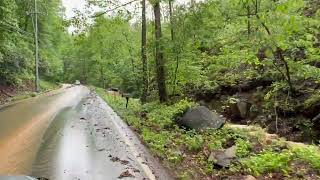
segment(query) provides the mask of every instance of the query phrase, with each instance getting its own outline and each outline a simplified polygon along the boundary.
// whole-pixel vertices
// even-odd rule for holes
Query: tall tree
[[[173,45],[173,50],[174,56],[176,63],[174,72],[173,89],[172,93],[175,94],[175,91],[177,83],[177,77],[179,66],[179,52],[177,52],[176,40],[175,35],[174,26],[175,26],[174,22],[173,11],[173,0],[169,0],[169,8],[170,24],[170,28],[171,38]]]
[[[148,68],[147,61],[147,56],[146,52],[147,42],[147,32],[146,13],[146,0],[143,0],[141,1],[142,5],[142,25],[141,44],[142,42],[141,49],[142,68],[142,74],[143,86],[142,91],[141,102],[144,103],[146,102],[148,90],[148,79],[147,66]]]
[[[157,0],[153,5],[154,10],[155,26],[155,37],[156,43],[155,41],[156,46],[155,50],[156,50],[155,54],[156,68],[157,78],[158,88],[159,98],[160,102],[164,102],[167,101],[168,96],[167,95],[166,82],[165,73],[165,69],[164,64],[165,66],[163,55],[163,47],[161,43],[162,36],[161,23],[161,9],[159,0]]]

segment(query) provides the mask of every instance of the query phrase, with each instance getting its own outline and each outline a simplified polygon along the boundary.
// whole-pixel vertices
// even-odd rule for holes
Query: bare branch
[[[95,15],[91,16],[91,18],[95,18],[103,15],[109,12],[111,12],[120,8],[131,4],[140,0],[133,0],[131,1],[126,3],[115,7],[111,9],[105,11]]]

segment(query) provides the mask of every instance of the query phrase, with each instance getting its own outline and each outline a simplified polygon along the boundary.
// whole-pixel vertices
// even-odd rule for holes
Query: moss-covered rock
[[[319,114],[320,114],[320,91],[316,91],[316,92],[312,94],[309,98],[304,101],[304,108],[303,112],[305,116],[309,118],[313,118]]]

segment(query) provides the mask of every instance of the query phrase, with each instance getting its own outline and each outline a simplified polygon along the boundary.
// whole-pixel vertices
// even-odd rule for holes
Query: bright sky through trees
[[[83,10],[85,6],[86,2],[85,1],[87,0],[62,0],[62,2],[66,9],[66,14],[67,18],[70,18],[74,16],[74,14],[73,10],[75,9],[79,10]],[[176,0],[176,2],[181,4],[186,3],[187,3],[191,0]],[[120,0],[123,4],[127,2],[129,2],[129,0]],[[197,2],[202,0],[196,0]],[[133,8],[132,6],[131,8]]]

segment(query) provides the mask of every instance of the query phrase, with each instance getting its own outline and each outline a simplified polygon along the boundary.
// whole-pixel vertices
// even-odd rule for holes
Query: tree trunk
[[[171,27],[170,25],[171,34],[171,38],[173,42],[175,40],[174,31],[173,24],[174,26],[173,19],[173,13],[172,4],[172,0],[169,0],[169,9],[170,23]]]
[[[191,7],[194,8],[195,4],[195,0],[191,0]]]
[[[278,60],[284,64],[285,70],[286,71],[285,74],[286,78],[284,79],[287,83],[289,87],[289,92],[292,92],[290,93],[295,94],[295,88],[293,86],[291,79],[290,71],[288,63],[285,59],[284,55],[283,54],[283,50],[279,47],[276,44],[276,51],[272,51],[274,56],[275,60]],[[266,24],[262,21],[259,15],[260,14],[256,14],[257,19],[259,20],[261,24],[264,28],[268,35],[270,36],[272,35],[270,30]],[[282,75],[282,71],[278,68],[277,69]],[[274,65],[277,66],[277,62],[275,62]]]
[[[147,34],[146,15],[146,0],[142,0],[142,37],[141,35],[142,41],[141,50],[142,68],[142,78],[143,84],[141,100],[142,103],[145,103],[147,99],[148,89],[149,84],[148,79],[148,74],[147,70],[148,66],[146,50],[147,42]]]
[[[82,77],[83,83],[86,83],[87,79],[87,71],[86,68],[87,70],[86,65],[86,61],[87,60],[83,59],[82,68]]]
[[[251,13],[250,9],[250,5],[248,1],[247,3],[247,8],[246,6],[247,10],[247,28],[248,38],[250,38],[251,30],[251,19],[250,21],[251,16],[250,13]]]
[[[30,16],[28,15],[26,16],[25,17],[25,22],[24,27],[24,31],[27,31],[28,29],[28,24]]]
[[[173,44],[174,44],[173,48],[173,52],[175,57],[176,63],[176,65],[174,73],[173,88],[173,92],[171,93],[175,94],[176,87],[177,83],[176,80],[177,82],[177,75],[179,67],[179,59],[178,52],[175,50],[177,49],[176,44],[175,38],[174,25],[173,15],[172,0],[169,0],[169,10],[171,29],[170,27],[171,33],[171,39]]]
[[[285,59],[284,55],[283,54],[283,50],[281,48],[277,47],[276,52],[274,52],[276,58],[278,59],[284,64],[286,73],[286,77],[285,81],[286,80],[289,87],[289,91],[293,94],[295,93],[295,90],[292,84],[291,78],[290,71],[288,63]]]
[[[166,85],[165,72],[164,65],[163,52],[161,42],[162,35],[161,28],[161,18],[160,3],[158,0],[154,5],[155,28],[156,52],[155,60],[156,62],[156,67],[157,77],[159,96],[160,102],[166,102],[167,100],[167,94]]]
[[[100,80],[102,84],[101,84],[104,89],[105,89],[104,75],[103,65],[100,63]]]

